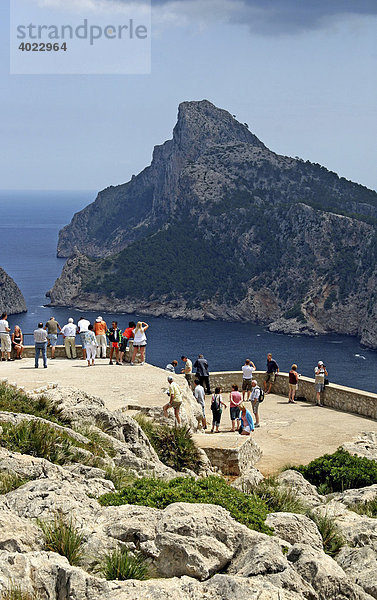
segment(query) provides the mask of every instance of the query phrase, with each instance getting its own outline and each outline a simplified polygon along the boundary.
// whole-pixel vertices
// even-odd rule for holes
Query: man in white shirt
[[[318,365],[314,368],[315,376],[315,381],[316,399],[316,403],[318,406],[322,406],[321,401],[321,394],[325,388],[325,378],[329,375],[323,361],[318,361]]]
[[[35,368],[38,368],[38,366],[40,351],[42,354],[44,368],[47,368],[47,346],[48,336],[47,332],[43,327],[43,323],[39,323],[38,328],[34,331],[35,353]]]
[[[77,354],[76,353],[75,336],[76,338],[77,326],[73,322],[73,318],[69,318],[67,324],[62,328],[61,332],[63,336],[66,354],[68,359],[73,358],[71,359],[76,359]]]
[[[85,319],[85,317],[81,317],[77,324],[78,330],[79,335],[80,333],[82,348],[82,360],[86,360],[85,338],[84,334],[89,331],[88,330],[90,324],[91,324],[89,320]]]
[[[185,374],[186,379],[190,385],[191,386],[192,363],[192,362],[187,356],[181,356],[181,359],[184,363],[184,368],[180,371]]]
[[[196,386],[194,390],[194,395],[198,403],[201,407],[202,413],[202,426],[204,430],[207,429],[206,423],[205,404],[205,394],[204,387],[199,383],[201,382],[197,379],[196,378],[195,383]]]
[[[2,357],[2,361],[6,361],[5,354],[7,354],[7,360],[11,362],[11,348],[10,331],[9,324],[7,320],[7,313],[3,312],[1,316],[0,325],[1,352]]]
[[[255,365],[250,359],[246,359],[244,364],[242,368],[243,375],[242,392],[242,400],[245,401],[245,394],[247,391],[247,399],[249,401],[252,388],[252,385],[251,385],[253,373],[256,369]]]
[[[255,418],[255,422],[254,427],[260,427],[259,416],[259,406],[261,395],[261,389],[258,385],[257,381],[256,380],[252,380],[251,384],[252,386],[252,390],[250,399],[252,404],[252,407]]]

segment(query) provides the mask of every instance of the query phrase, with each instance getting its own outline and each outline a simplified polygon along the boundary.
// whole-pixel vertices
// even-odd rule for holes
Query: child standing
[[[212,426],[211,433],[213,433],[215,427],[216,429],[215,433],[219,433],[219,427],[221,419],[222,411],[222,405],[226,408],[226,404],[223,402],[221,394],[221,388],[216,386],[215,392],[212,396],[211,405],[211,409],[213,416]]]

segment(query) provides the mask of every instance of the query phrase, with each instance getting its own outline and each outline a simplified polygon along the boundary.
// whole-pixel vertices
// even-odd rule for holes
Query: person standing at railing
[[[6,360],[11,361],[11,346],[10,329],[9,324],[7,320],[7,313],[3,312],[1,316],[0,325],[1,352],[2,362]],[[5,354],[7,355],[7,359],[5,358]]]
[[[101,316],[98,316],[95,322],[93,327],[96,338],[97,344],[97,358],[101,358],[106,359],[107,349],[107,342],[106,333],[108,328],[106,323]]]
[[[38,365],[40,352],[42,352],[43,364],[44,368],[47,368],[47,340],[48,342],[47,331],[43,327],[43,323],[38,323],[38,329],[34,330],[35,354],[35,368],[38,368]]]
[[[67,324],[62,328],[61,332],[63,336],[66,354],[68,359],[73,358],[71,359],[76,359],[77,354],[76,353],[75,336],[76,338],[77,326],[73,323],[73,318],[69,318]]]
[[[47,330],[48,339],[51,347],[51,359],[55,359],[55,353],[58,337],[58,329],[61,333],[61,328],[59,324],[52,315],[46,323],[45,329]]]
[[[82,316],[78,322],[77,326],[78,328],[78,332],[80,335],[82,346],[82,360],[86,360],[86,348],[85,341],[86,337],[85,335],[88,331],[89,329],[90,321],[83,316]]]

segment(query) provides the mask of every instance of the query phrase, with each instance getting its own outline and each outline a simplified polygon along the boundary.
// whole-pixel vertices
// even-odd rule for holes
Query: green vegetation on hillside
[[[99,497],[99,502],[105,506],[129,504],[143,505],[163,509],[176,502],[215,504],[221,506],[230,512],[231,516],[236,520],[252,529],[265,533],[271,533],[270,529],[264,522],[268,512],[267,504],[255,496],[246,494],[230,486],[223,478],[212,476],[203,479],[185,478],[177,478],[168,482],[150,478],[143,478],[136,481],[132,485],[116,493],[109,493]]]
[[[105,293],[111,297],[125,298],[129,295],[143,298],[160,299],[162,295],[169,299],[181,295],[190,300],[214,297],[218,294],[230,294],[233,299],[241,293],[240,284],[245,279],[245,274],[229,248],[222,243],[217,243],[216,238],[204,239],[197,232],[194,223],[186,223],[173,222],[170,226],[154,235],[135,242],[116,256],[97,262],[96,274],[85,284],[85,291]]]
[[[305,466],[295,467],[309,482],[316,486],[321,486],[322,493],[340,492],[344,490],[369,486],[377,483],[377,463],[364,457],[360,457],[353,455],[340,447],[336,452],[330,455],[326,454],[314,460]]]

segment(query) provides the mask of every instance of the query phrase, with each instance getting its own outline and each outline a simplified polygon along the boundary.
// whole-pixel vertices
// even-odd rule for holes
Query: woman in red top
[[[230,394],[230,416],[232,423],[232,432],[236,431],[235,426],[235,422],[237,419],[237,431],[240,426],[240,406],[242,402],[242,398],[241,394],[238,390],[238,385],[234,384],[232,386],[232,391]]]
[[[297,372],[297,365],[293,364],[289,373],[289,390],[288,403],[295,403],[295,395],[297,390],[298,384],[299,375]]]

